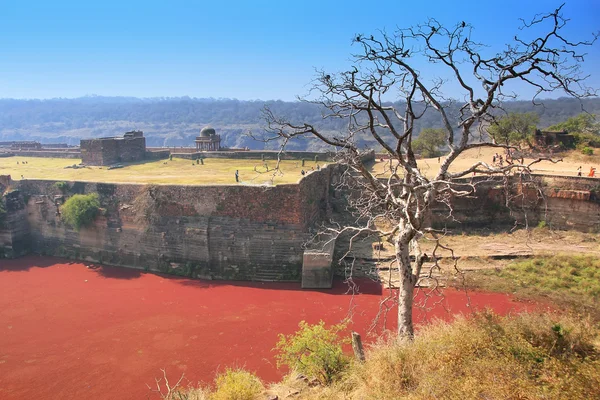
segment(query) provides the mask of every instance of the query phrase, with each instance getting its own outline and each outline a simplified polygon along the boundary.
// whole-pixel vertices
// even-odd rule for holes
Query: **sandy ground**
[[[437,258],[444,258],[438,263],[442,270],[435,270],[433,274],[443,285],[443,276],[457,272],[465,272],[482,269],[501,268],[505,266],[515,258],[563,254],[590,254],[600,257],[600,238],[597,234],[572,231],[554,231],[539,228],[527,231],[522,229],[511,233],[494,233],[482,231],[467,235],[450,235],[443,238],[440,242],[445,246],[452,249],[455,253],[440,248],[436,252]],[[357,242],[354,247],[355,265],[362,272],[370,271],[372,275],[378,275],[387,286],[391,280],[392,286],[396,286],[397,280],[394,274],[390,275],[390,267],[394,267],[394,248],[392,244],[385,242],[382,250],[373,250],[372,241],[365,240]],[[427,239],[421,239],[420,243],[423,251],[429,256],[433,255],[434,242]],[[428,275],[433,263],[425,263],[422,276]],[[425,287],[430,284],[429,280],[424,279],[422,283]],[[460,259],[455,262],[452,258],[453,255]]]
[[[580,165],[584,176],[588,174],[590,167],[597,167],[597,177],[600,173],[600,155],[585,156],[575,151],[571,151],[553,156],[553,159],[557,160],[562,159],[562,161],[555,163],[548,161],[543,161],[532,166],[533,173],[556,175],[577,176],[577,170]],[[483,161],[491,164],[493,159],[493,155],[499,151],[498,149],[488,148],[474,149],[467,151],[453,163],[450,171],[455,172],[467,169],[478,161]],[[418,162],[419,168],[428,176],[433,177],[437,171],[439,164],[437,158],[419,159]],[[372,168],[373,171],[383,176],[389,173],[389,161],[377,161]],[[535,160],[532,158],[525,158],[526,164]],[[439,161],[443,161],[443,155]]]
[[[349,328],[360,333],[368,344],[371,337],[367,332],[382,301],[388,309],[387,327],[394,327],[396,311],[387,296],[396,297],[394,292],[382,290],[379,284],[365,279],[355,281],[357,292],[353,294],[353,287],[337,280],[332,290],[301,290],[298,283],[240,283],[194,280],[161,276],[125,268],[101,267],[86,268],[85,264],[47,257],[28,256],[15,260],[2,260],[0,267],[0,398],[4,400],[29,399],[59,400],[70,399],[159,399],[150,393],[146,385],[155,386],[155,378],[162,377],[161,368],[165,368],[171,381],[175,381],[185,372],[185,383],[211,382],[216,374],[228,367],[244,367],[268,382],[280,379],[285,370],[277,370],[272,350],[280,333],[294,333],[301,319],[314,324],[323,319],[327,324],[337,323],[348,316],[353,317]],[[422,291],[417,298],[414,316],[419,325],[432,318],[450,319],[453,315],[489,307],[502,314],[534,308],[533,304],[519,302],[504,294],[470,293],[468,302],[465,293],[448,289],[443,292],[444,297],[429,297]],[[383,319],[379,319],[378,332],[382,329]]]

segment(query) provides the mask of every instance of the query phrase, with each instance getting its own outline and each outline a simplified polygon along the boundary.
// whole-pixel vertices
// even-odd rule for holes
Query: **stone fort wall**
[[[30,180],[13,182],[15,197],[22,200],[10,209],[11,221],[0,230],[0,245],[5,256],[17,256],[29,252],[101,263],[211,279],[269,280],[300,280],[304,244],[309,237],[308,228],[316,220],[324,216],[328,208],[328,184],[333,168],[325,168],[318,173],[309,174],[298,184],[269,187],[248,186],[157,186],[79,182],[69,182],[69,190],[64,194],[55,185],[56,181]],[[103,211],[92,226],[76,231],[63,223],[57,211],[61,203],[71,195],[98,193]],[[139,213],[141,204],[151,214]]]
[[[69,189],[63,194],[55,185],[55,181],[27,180],[10,183],[11,191],[5,195],[7,212],[0,226],[0,257],[14,257],[32,252],[41,254],[211,279],[272,280],[300,280],[304,252],[303,245],[311,236],[310,230],[316,222],[328,216],[331,210],[331,183],[335,178],[335,166],[331,165],[303,178],[300,183],[270,187],[248,186],[158,186],[80,182],[69,182]],[[540,220],[555,228],[600,232],[600,180],[592,178],[574,178],[543,176],[533,176],[530,181],[514,181],[510,193],[505,192],[502,180],[489,180],[479,185],[476,193],[468,198],[451,199],[454,209],[451,215],[442,203],[433,207],[432,225],[458,230],[479,227],[490,228],[513,225],[515,220],[535,226]],[[103,211],[92,226],[76,231],[65,225],[57,213],[58,207],[65,199],[77,193],[98,193]],[[532,187],[533,183],[544,190],[543,199]],[[510,207],[505,206],[508,194]]]
[[[600,232],[600,179],[596,178],[541,175],[533,175],[525,179],[511,176],[507,191],[502,178],[490,179],[486,177],[474,178],[473,182],[482,181],[473,195],[468,197],[450,199],[452,211],[444,204],[438,203],[433,206],[432,223],[437,228],[445,227],[457,230],[463,230],[475,228],[496,228],[512,226],[516,223],[532,227],[543,221],[552,228],[561,229],[573,229],[586,232]]]

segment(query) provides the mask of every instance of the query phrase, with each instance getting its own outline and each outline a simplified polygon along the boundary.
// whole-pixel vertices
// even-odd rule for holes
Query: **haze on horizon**
[[[482,4],[475,0],[464,0],[459,7],[438,0],[401,5],[389,0],[367,7],[363,2],[349,1],[342,6],[323,1],[283,2],[256,1],[212,2],[204,4],[177,0],[169,3],[133,1],[78,2],[74,1],[35,2],[4,2],[0,16],[0,98],[75,98],[89,95],[149,98],[161,97],[232,98],[243,100],[269,99],[294,100],[295,96],[305,94],[317,68],[336,72],[347,67],[352,50],[351,39],[356,33],[370,34],[382,29],[392,32],[396,27],[408,27],[432,17],[450,26],[464,20],[474,25],[476,39],[498,49],[512,39],[520,23],[519,18],[531,19],[535,14],[555,10],[563,1],[531,1],[505,0],[500,8],[497,3]],[[600,1],[592,0],[567,1],[563,14],[572,20],[566,30],[571,40],[590,39],[593,32],[599,32]],[[589,49],[583,71],[590,74],[588,85],[598,88],[600,84],[597,67],[600,63],[599,43]],[[423,73],[434,72],[431,65],[423,64],[418,66]]]

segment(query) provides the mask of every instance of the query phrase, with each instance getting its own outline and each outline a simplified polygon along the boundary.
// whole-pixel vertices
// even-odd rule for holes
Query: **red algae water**
[[[30,256],[14,260],[0,260],[0,399],[134,399],[159,398],[145,385],[155,386],[155,378],[162,377],[161,367],[165,369],[172,383],[184,373],[189,382],[211,382],[216,374],[228,367],[242,367],[254,372],[266,382],[278,380],[285,371],[277,370],[272,350],[280,333],[289,334],[297,329],[299,321],[337,323],[351,314],[351,329],[360,332],[368,343],[369,329],[382,301],[390,294],[371,280],[354,280],[359,292],[353,294],[347,283],[336,281],[332,290],[301,290],[299,283],[251,283],[195,280],[162,276],[124,268],[91,266],[55,258]],[[441,318],[447,319],[454,315],[488,307],[502,314],[521,311],[533,307],[501,294],[463,292],[445,289],[443,298],[430,298],[428,310],[415,309],[415,319],[423,323],[424,319]],[[388,313],[387,327],[393,328],[395,309]]]

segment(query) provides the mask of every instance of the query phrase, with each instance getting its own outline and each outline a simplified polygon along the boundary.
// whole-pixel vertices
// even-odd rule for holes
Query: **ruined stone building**
[[[556,131],[542,131],[537,129],[535,133],[535,140],[538,145],[544,147],[559,145],[561,145],[567,148],[573,147],[575,143],[575,138],[566,131],[554,132]]]
[[[218,151],[222,148],[220,146],[221,140],[220,135],[217,135],[214,129],[209,127],[204,127],[200,132],[200,136],[196,137],[195,143],[197,151]]]
[[[116,164],[123,162],[132,162],[144,160],[146,152],[146,141],[142,131],[132,131],[124,134],[124,137],[111,137],[81,140],[81,156],[83,164],[101,166]]]

